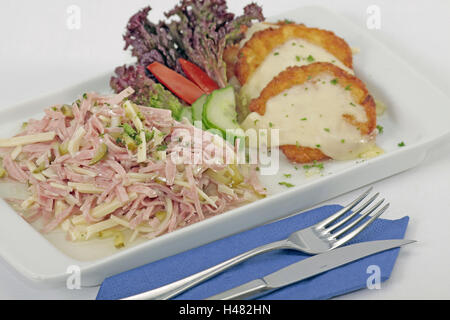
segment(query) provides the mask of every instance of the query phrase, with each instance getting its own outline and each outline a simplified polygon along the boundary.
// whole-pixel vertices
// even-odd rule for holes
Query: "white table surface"
[[[0,107],[26,100],[81,82],[131,60],[129,54],[122,50],[124,43],[121,36],[129,17],[139,9],[151,3],[154,10],[151,17],[157,19],[175,4],[176,0],[127,0],[57,0],[26,1],[22,0],[1,0],[0,5],[0,90],[2,99]],[[411,218],[406,237],[420,241],[401,250],[391,278],[382,284],[379,290],[363,290],[343,296],[337,299],[450,299],[450,251],[447,247],[450,243],[450,143],[444,143],[431,152],[420,166],[374,184],[375,189],[390,201],[391,207],[384,217],[393,219],[407,215]],[[443,0],[423,1],[399,0],[395,1],[363,0],[320,1],[278,0],[259,0],[266,16],[276,15],[291,8],[312,4],[328,7],[364,28],[368,17],[366,10],[371,5],[378,5],[381,15],[381,29],[369,31],[377,38],[389,46],[444,92],[450,94],[450,41],[448,41],[450,1]],[[99,287],[70,290],[64,288],[44,288],[33,284],[23,278],[0,257],[0,299],[94,299]],[[69,30],[66,24],[69,15],[66,9],[71,5],[77,5],[81,10],[81,29]],[[344,204],[358,194],[359,190],[326,202]],[[240,14],[244,1],[228,0],[231,10]]]

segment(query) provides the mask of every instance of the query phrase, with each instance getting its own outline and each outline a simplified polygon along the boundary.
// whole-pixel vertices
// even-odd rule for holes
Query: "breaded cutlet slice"
[[[242,25],[240,30],[242,34],[245,34],[248,39],[242,39],[241,43],[229,45],[225,47],[223,55],[223,59],[227,67],[227,77],[229,81],[235,75],[235,66],[238,60],[238,54],[242,46],[249,40],[250,40],[254,33],[248,35],[246,34],[250,28],[244,25]],[[276,23],[264,22],[259,23],[259,25],[265,25],[262,27],[267,29],[272,28],[277,28],[286,24],[290,22],[284,21],[280,21]],[[255,33],[265,30],[263,29],[259,30],[259,27]]]
[[[348,44],[341,38],[330,31],[314,28],[309,28],[302,24],[283,24],[276,28],[271,28],[255,33],[249,41],[247,41],[237,54],[237,59],[234,72],[241,85],[245,84],[249,78],[274,49],[293,39],[300,38],[313,44],[323,48],[338,59],[349,69],[353,69],[353,60],[352,51]]]
[[[362,135],[368,135],[372,133],[376,127],[376,110],[374,100],[361,80],[354,76],[348,73],[331,63],[326,63],[318,62],[309,65],[290,67],[282,72],[269,83],[263,90],[259,98],[252,100],[249,106],[250,111],[264,115],[266,111],[266,104],[270,99],[295,86],[302,85],[309,81],[313,81],[319,75],[327,74],[338,80],[337,84],[350,92],[354,102],[363,106],[367,117],[367,122],[359,122],[352,115],[346,114],[342,115],[345,121],[358,128]],[[330,158],[319,149],[293,145],[283,145],[279,147],[290,161],[300,163],[308,163],[314,161],[322,161]]]

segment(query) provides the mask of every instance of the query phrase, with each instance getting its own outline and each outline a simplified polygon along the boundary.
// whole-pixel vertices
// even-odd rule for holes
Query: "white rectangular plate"
[[[378,139],[378,144],[387,152],[380,157],[365,161],[330,162],[325,165],[324,175],[307,177],[301,167],[297,170],[282,157],[278,175],[260,177],[271,195],[267,198],[179,230],[152,240],[145,241],[121,250],[114,249],[110,242],[98,241],[80,244],[66,241],[62,233],[57,232],[44,236],[34,227],[28,224],[4,202],[0,200],[0,255],[26,277],[36,281],[59,285],[66,281],[68,267],[74,265],[80,267],[82,285],[97,285],[106,277],[189,249],[299,211],[341,194],[408,169],[420,163],[433,145],[449,136],[450,102],[448,97],[434,87],[430,83],[382,44],[371,37],[367,31],[324,9],[316,7],[306,7],[290,11],[271,20],[288,19],[311,26],[331,30],[346,40],[350,45],[361,49],[354,62],[356,74],[365,82],[373,95],[388,105],[388,110],[379,120],[385,131]],[[71,102],[85,91],[109,92],[109,74],[38,99],[0,110],[0,137],[8,137],[18,131],[21,123],[32,117],[40,117],[44,108],[54,104]],[[297,186],[289,189],[279,185],[279,181],[287,181]],[[406,147],[398,148],[400,141],[405,141]],[[292,174],[292,178],[286,178],[283,174]]]

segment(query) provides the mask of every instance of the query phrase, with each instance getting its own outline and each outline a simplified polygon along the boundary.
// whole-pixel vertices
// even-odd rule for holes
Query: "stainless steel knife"
[[[359,243],[339,248],[325,253],[319,254],[290,265],[266,276],[260,279],[257,279],[210,297],[206,300],[233,300],[253,298],[314,276],[373,254],[416,242],[415,240],[402,240],[382,240]]]

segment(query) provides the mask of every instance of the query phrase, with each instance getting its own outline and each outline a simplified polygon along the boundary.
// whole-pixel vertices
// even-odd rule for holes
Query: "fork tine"
[[[362,224],[353,231],[341,238],[333,244],[333,248],[339,247],[353,238],[365,229],[371,224],[387,210],[390,205],[388,202],[385,206],[384,206],[374,215],[367,221]]]
[[[369,189],[352,202],[331,216],[321,221],[314,226],[317,228],[323,228],[329,224],[333,222],[347,212],[352,209],[358,204],[372,191],[373,187],[370,187]]]
[[[364,213],[354,221],[352,222],[348,225],[336,232],[332,234],[332,237],[337,238],[341,235],[345,233],[350,230],[357,225],[364,219],[377,209],[384,201],[386,199],[382,199],[373,206],[366,212]]]
[[[379,193],[376,193],[376,194],[363,204],[356,210],[351,214],[346,217],[340,221],[329,227],[325,229],[324,233],[329,233],[343,225],[347,222],[349,221],[355,216],[361,212],[371,204],[379,195]]]

